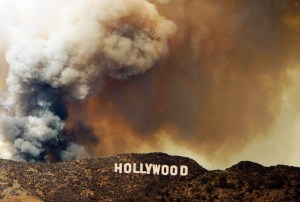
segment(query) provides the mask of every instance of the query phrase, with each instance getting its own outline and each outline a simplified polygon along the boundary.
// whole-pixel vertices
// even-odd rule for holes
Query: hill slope
[[[200,166],[192,159],[159,153],[152,153],[148,154],[123,154],[105,158],[79,160],[54,164],[35,164],[15,162],[7,160],[0,160],[0,199],[9,199],[13,197],[24,197],[29,196],[41,199],[45,201],[164,201],[278,201],[300,201],[300,168],[284,166],[264,167],[258,164],[250,162],[241,162],[223,171],[217,170],[213,171],[209,171]],[[133,165],[134,162],[140,168],[140,163],[145,164],[169,165],[178,166],[178,175],[164,175],[124,173],[124,166],[122,173],[115,173],[115,163],[120,163]],[[179,176],[180,166],[185,165],[188,167],[188,176]]]

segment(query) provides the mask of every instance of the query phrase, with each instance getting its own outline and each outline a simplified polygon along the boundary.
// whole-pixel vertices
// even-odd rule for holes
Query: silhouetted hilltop
[[[209,171],[200,166],[193,159],[176,156],[171,156],[161,153],[152,153],[148,154],[121,154],[106,158],[90,159],[79,160],[54,164],[37,164],[16,162],[8,160],[0,160],[0,199],[25,199],[30,195],[29,201],[38,201],[38,199],[46,201],[300,201],[300,168],[285,166],[281,165],[268,167],[247,161],[243,161],[223,171],[219,170]]]

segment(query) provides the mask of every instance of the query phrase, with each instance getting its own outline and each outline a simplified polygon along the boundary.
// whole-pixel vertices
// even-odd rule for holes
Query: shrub
[[[252,186],[248,186],[246,190],[247,192],[252,193],[253,191],[253,187]]]
[[[211,193],[213,190],[212,184],[211,186],[210,184],[206,186],[206,191],[207,193]]]
[[[200,179],[201,183],[206,184],[208,183],[208,179],[205,177],[203,177]]]
[[[222,188],[226,188],[227,182],[226,176],[221,176],[219,179],[219,187]]]
[[[281,189],[284,185],[284,181],[283,180],[279,180],[277,181],[269,181],[266,183],[266,187],[270,189]]]

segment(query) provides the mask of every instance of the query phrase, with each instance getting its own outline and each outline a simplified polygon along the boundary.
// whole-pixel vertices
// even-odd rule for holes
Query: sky
[[[250,160],[266,165],[286,164],[299,167],[300,143],[300,109],[299,105],[300,75],[300,5],[298,0],[246,0],[242,2],[238,0],[130,0],[126,4],[121,0],[73,0],[46,0],[8,1],[0,0],[0,41],[0,81],[2,108],[0,143],[4,148],[0,157],[29,161],[49,161],[88,157],[101,157],[119,153],[138,152],[163,152],[190,157],[206,168],[211,169],[226,168],[242,160]],[[54,146],[48,142],[55,141],[63,146]],[[48,108],[39,104],[41,98]],[[50,125],[53,121],[58,125],[54,128]],[[46,96],[42,93],[47,85]]]

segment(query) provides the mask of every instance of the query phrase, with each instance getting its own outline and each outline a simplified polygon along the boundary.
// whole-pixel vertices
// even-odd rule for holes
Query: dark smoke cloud
[[[92,1],[76,0],[66,6],[65,12],[61,23],[54,32],[50,32],[46,38],[33,36],[26,40],[18,39],[9,47],[6,57],[9,68],[8,76],[6,80],[8,92],[2,106],[7,110],[0,119],[1,144],[6,143],[12,159],[32,162],[69,160],[78,158],[89,157],[84,146],[91,146],[91,140],[95,144],[98,140],[90,129],[81,124],[69,130],[64,130],[68,114],[66,101],[83,101],[88,95],[101,90],[105,76],[121,80],[127,79],[131,76],[144,73],[168,54],[168,39],[176,30],[175,24],[159,15],[154,5],[146,1],[129,0],[125,2],[121,0],[107,1],[100,0]],[[69,132],[73,133],[71,138]]]
[[[99,138],[92,127],[85,124],[82,121],[78,120],[73,124],[75,125],[70,126],[70,129],[66,128],[64,132],[66,136],[71,138],[77,143],[84,146],[89,153],[94,153],[95,148],[97,147],[101,140]]]
[[[100,138],[116,144],[112,147],[99,143],[98,155],[132,151],[140,151],[140,144],[145,143],[153,150],[160,149],[159,144],[162,136],[166,136],[177,144],[186,146],[195,152],[204,154],[210,159],[224,160],[233,154],[239,152],[249,144],[261,138],[266,137],[279,116],[282,92],[289,85],[288,68],[291,63],[300,62],[291,60],[300,54],[294,50],[299,50],[299,39],[291,36],[298,36],[299,32],[288,25],[284,19],[291,15],[299,15],[299,7],[295,7],[295,1],[266,0],[268,1],[252,0],[240,1],[236,0],[212,1],[190,0],[192,1],[175,0],[173,1],[153,1],[162,15],[176,23],[177,31],[171,41],[170,52],[164,63],[151,70],[146,74],[138,76],[124,82],[110,80],[100,95],[81,106],[74,106],[71,113],[79,113],[85,117],[90,117],[86,120],[97,129],[102,130]]]

